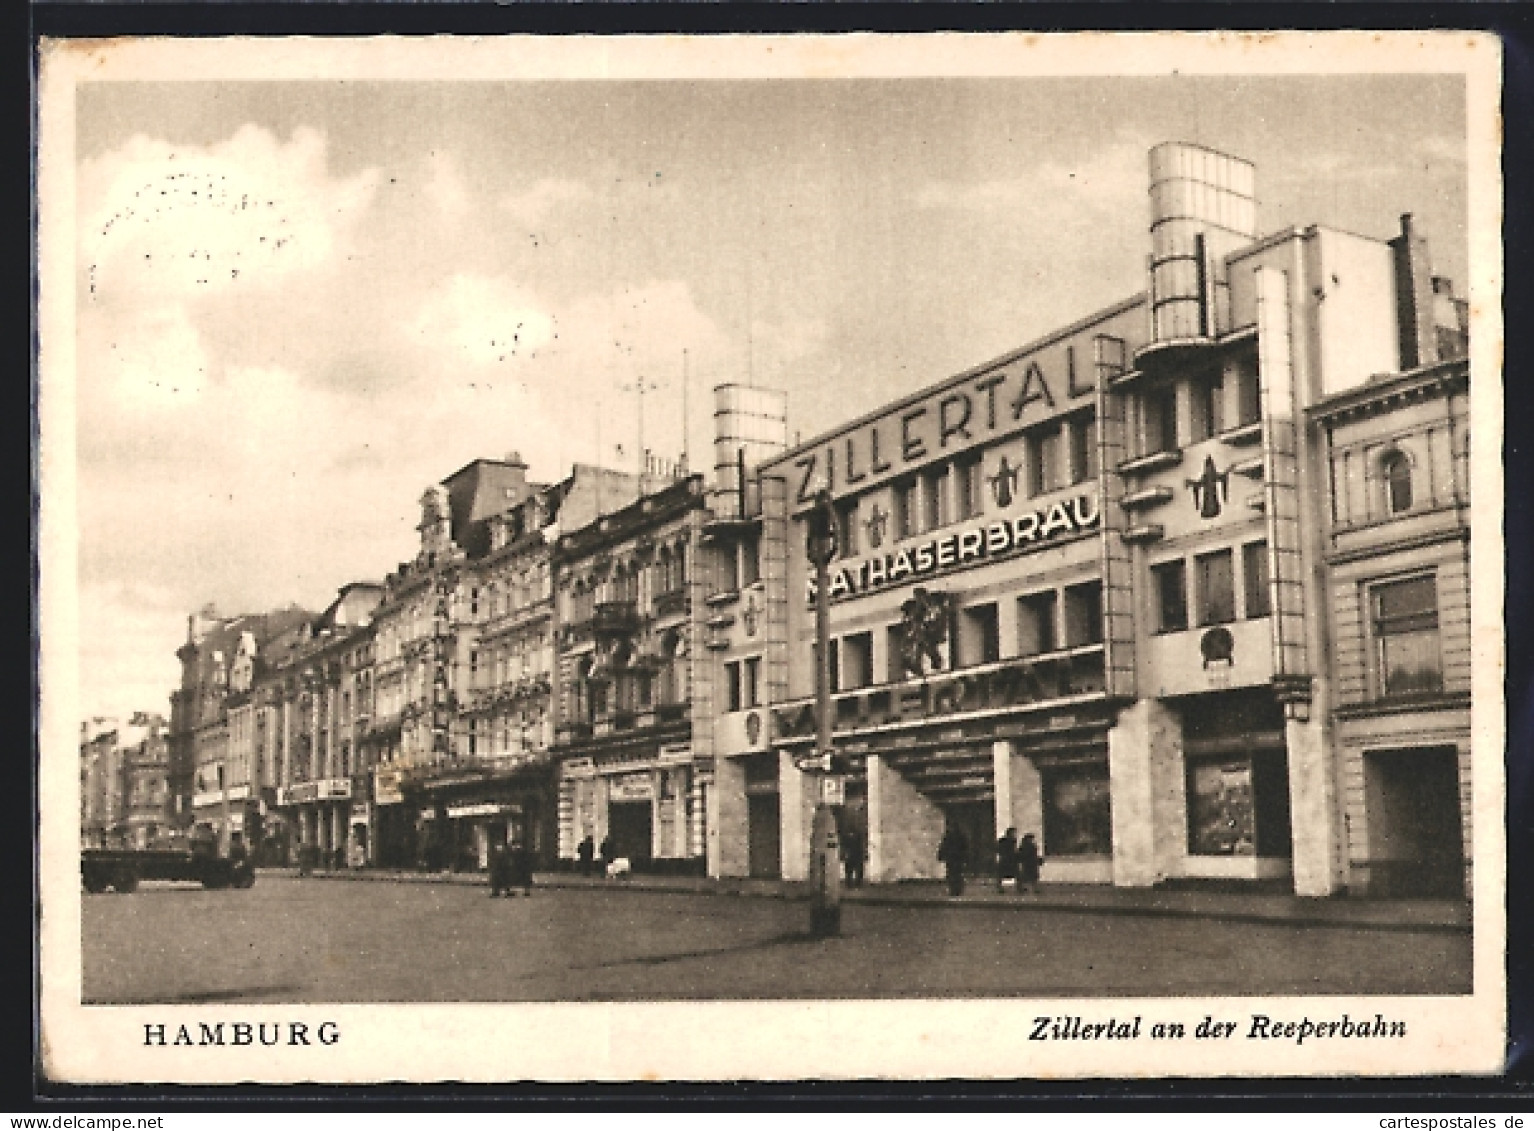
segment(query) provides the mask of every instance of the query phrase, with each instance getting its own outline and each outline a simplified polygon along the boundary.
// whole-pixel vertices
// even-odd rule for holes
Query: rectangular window
[[[1254,542],[1243,546],[1243,578],[1245,593],[1245,610],[1247,618],[1265,617],[1270,614],[1268,549],[1267,542]]]
[[[739,549],[740,557],[740,582],[742,588],[756,583],[760,577],[759,542],[754,536],[748,536],[742,542]]]
[[[1175,388],[1169,384],[1158,388],[1147,389],[1140,397],[1140,455],[1148,455],[1177,450],[1176,404]]]
[[[1055,590],[1019,597],[1019,654],[1025,656],[1035,655],[1057,650],[1057,635],[1055,626],[1057,599]]]
[[[747,708],[753,708],[760,705],[760,673],[761,661],[759,657],[752,657],[743,661],[741,674],[743,706]]]
[[[1031,430],[1027,435],[1026,442],[1027,474],[1027,488],[1030,495],[1036,495],[1052,491],[1060,486],[1061,464],[1060,456],[1061,440],[1059,423]]]
[[[919,481],[920,488],[923,530],[930,530],[945,526],[949,520],[947,498],[948,476],[948,467],[944,466],[923,471]]]
[[[1193,855],[1232,856],[1252,856],[1256,854],[1255,815],[1251,761],[1245,758],[1189,762],[1187,770],[1188,824],[1188,852]]]
[[[725,663],[726,685],[726,711],[733,712],[741,710],[742,704],[742,674],[741,665],[737,660]]]
[[[1260,380],[1256,365],[1255,359],[1241,361],[1236,373],[1237,397],[1237,426],[1242,427],[1258,422],[1261,417],[1261,399]]]
[[[1074,484],[1095,481],[1098,474],[1098,441],[1095,409],[1072,416],[1067,424],[1069,439],[1070,483]]]
[[[855,557],[859,552],[858,529],[858,507],[855,498],[836,503],[838,546],[841,557]]]
[[[1112,854],[1112,825],[1108,767],[1101,763],[1050,768],[1042,774],[1043,836],[1042,852],[1045,857],[1076,856],[1108,856]]]
[[[908,538],[917,533],[917,488],[915,480],[904,480],[894,484],[893,492],[895,536],[897,540]]]
[[[999,613],[996,603],[992,602],[962,610],[958,625],[960,654],[957,666],[964,666],[994,662],[1000,659]]]
[[[1385,698],[1440,692],[1443,686],[1439,626],[1435,578],[1429,575],[1374,586],[1371,593],[1371,609],[1377,652],[1377,686]]]
[[[1151,569],[1158,610],[1157,631],[1163,633],[1182,631],[1188,627],[1185,563],[1180,559],[1154,565]]]
[[[981,464],[979,459],[965,459],[955,463],[958,519],[962,520],[977,516],[981,513]]]
[[[1191,439],[1194,443],[1214,437],[1223,430],[1223,407],[1224,391],[1222,370],[1216,369],[1208,373],[1194,377],[1190,383],[1192,406],[1192,430]]]
[[[1065,641],[1067,648],[1103,643],[1102,588],[1100,581],[1094,581],[1067,587],[1065,591]]]
[[[1199,625],[1204,626],[1229,623],[1235,620],[1235,603],[1233,557],[1231,550],[1224,550],[1196,557]]]
[[[871,686],[874,682],[873,643],[871,632],[860,632],[843,637],[841,643],[841,654],[845,687],[849,690]]]

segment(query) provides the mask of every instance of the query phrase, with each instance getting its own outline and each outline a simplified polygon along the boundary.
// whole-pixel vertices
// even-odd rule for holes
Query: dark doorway
[[[995,874],[995,847],[998,835],[995,825],[995,806],[992,800],[947,803],[942,806],[949,826],[958,828],[967,840],[968,858],[965,870],[970,875]]]
[[[1372,752],[1366,755],[1366,818],[1369,842],[1370,894],[1400,897],[1458,897],[1464,895],[1464,867],[1457,750],[1448,747]]]
[[[609,805],[608,835],[611,839],[614,858],[628,858],[632,864],[648,861],[651,855],[652,835],[652,807],[649,801],[637,802],[614,802]]]
[[[748,814],[748,871],[751,878],[775,879],[781,876],[780,796],[774,792],[749,794],[747,798]]]

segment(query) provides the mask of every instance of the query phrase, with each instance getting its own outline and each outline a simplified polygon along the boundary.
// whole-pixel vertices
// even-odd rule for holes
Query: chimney
[[[1401,234],[1389,242],[1394,256],[1399,327],[1400,368],[1408,370],[1432,364],[1439,360],[1434,318],[1434,300],[1433,277],[1426,238],[1418,230],[1410,212],[1400,216]]]

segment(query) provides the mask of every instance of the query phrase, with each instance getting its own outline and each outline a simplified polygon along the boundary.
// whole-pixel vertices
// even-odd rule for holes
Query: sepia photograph
[[[1487,1073],[1501,1066],[1505,1039],[1498,44],[1485,35],[1400,33],[642,37],[52,41],[42,46],[39,131],[40,823],[43,1064],[75,1082],[921,1078]]]

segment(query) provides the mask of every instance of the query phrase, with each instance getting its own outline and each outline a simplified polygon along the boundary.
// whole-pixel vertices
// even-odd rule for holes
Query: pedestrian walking
[[[1018,847],[1017,860],[1018,888],[1020,892],[1034,892],[1038,886],[1043,858],[1038,849],[1034,835],[1030,833],[1024,835]]]
[[[938,846],[937,859],[944,864],[949,896],[954,897],[962,895],[964,890],[964,866],[968,851],[968,845],[965,836],[957,826],[950,824]]]
[[[600,847],[600,860],[601,874],[606,875],[610,874],[609,869],[614,860],[612,841],[610,837],[604,837]]]
[[[847,887],[860,887],[863,881],[864,872],[865,848],[860,832],[855,826],[849,825],[841,838],[841,854],[845,870]]]
[[[589,834],[579,843],[577,851],[579,863],[578,869],[581,876],[589,876],[592,872],[595,849],[594,838]]]
[[[513,888],[521,889],[521,894],[530,897],[533,883],[533,855],[518,841],[511,844],[506,853],[506,874],[507,894],[510,895]]]
[[[1009,827],[998,840],[996,846],[997,872],[997,881],[998,891],[1004,892],[1009,888],[1015,888],[1017,883],[1018,850],[1015,827]]]
[[[490,898],[496,898],[504,892],[510,893],[507,880],[508,864],[507,847],[503,844],[491,844],[487,864]]]

